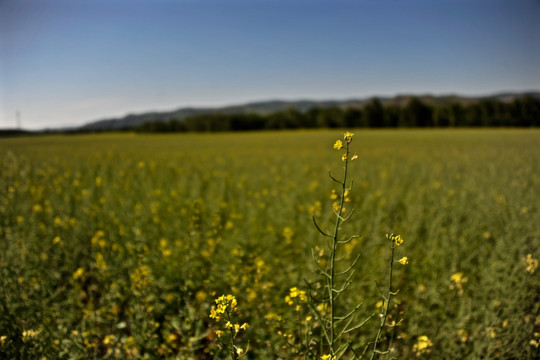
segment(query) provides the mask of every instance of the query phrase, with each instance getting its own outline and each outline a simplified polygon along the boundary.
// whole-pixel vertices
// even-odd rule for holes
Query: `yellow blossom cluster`
[[[134,270],[130,275],[131,285],[132,290],[141,290],[143,289],[152,283],[151,270],[147,265],[141,265]]]
[[[295,306],[296,304],[296,309],[298,312],[301,308],[300,303],[302,302],[306,302],[307,300],[307,295],[305,291],[301,290],[296,287],[292,287],[289,292],[289,293],[285,298],[285,302],[290,306]]]
[[[211,311],[209,317],[215,319],[216,321],[220,321],[223,315],[227,313],[233,313],[238,311],[237,306],[237,301],[234,295],[223,295],[215,300],[216,306],[212,306]]]
[[[526,267],[526,272],[533,274],[536,270],[538,267],[539,263],[538,259],[532,257],[532,254],[527,254],[527,256],[523,258],[524,263],[525,261]]]
[[[458,290],[458,294],[461,295],[463,294],[463,284],[467,282],[468,278],[464,276],[462,272],[458,272],[451,275],[450,280],[452,284],[450,285],[450,289],[456,289]]]
[[[236,356],[241,357],[246,354],[247,351],[235,344],[235,339],[241,330],[246,330],[249,328],[249,324],[245,322],[241,325],[233,320],[233,314],[238,313],[237,301],[234,295],[229,294],[227,295],[223,295],[216,299],[215,300],[216,305],[212,306],[209,317],[214,319],[219,322],[223,319],[225,322],[222,329],[215,330],[215,333],[219,339],[227,332],[230,334],[230,339],[231,343],[229,344],[221,343],[228,348],[231,354],[236,353]]]
[[[346,141],[347,145],[351,142],[354,135],[354,134],[347,131],[348,132],[344,133],[343,139]],[[335,143],[334,142],[333,148],[339,150],[344,148],[343,141],[338,139]],[[347,146],[346,151],[342,156],[342,161],[346,161],[349,160],[348,146]],[[359,157],[355,153],[350,159],[351,161],[355,160]]]
[[[404,256],[406,257],[402,257],[399,261],[399,263],[403,265],[407,265],[409,261],[408,258],[409,257]]]
[[[83,277],[84,273],[84,269],[81,267],[79,267],[72,275],[74,280],[76,280]]]
[[[321,355],[321,360],[336,360],[336,356],[334,355],[335,356],[327,355],[323,355],[322,357]]]
[[[26,330],[22,332],[22,338],[23,342],[30,340],[28,339],[34,338],[40,334],[41,330],[35,330],[29,329],[31,330]]]
[[[432,350],[430,349],[433,345],[433,344],[428,337],[429,336],[422,335],[417,338],[417,342],[413,346],[413,351],[418,355],[428,353]]]
[[[386,233],[386,238],[393,242],[394,242],[395,246],[400,246],[403,242],[404,241],[401,235],[387,234]]]
[[[534,332],[534,338],[529,341],[529,344],[534,347],[537,348],[539,348],[540,346],[540,333],[538,332]]]
[[[249,324],[248,323],[244,323],[241,325],[237,323],[233,324],[229,321],[227,321],[224,326],[228,329],[233,329],[236,331],[234,332],[239,332],[241,330],[246,330],[249,326]]]

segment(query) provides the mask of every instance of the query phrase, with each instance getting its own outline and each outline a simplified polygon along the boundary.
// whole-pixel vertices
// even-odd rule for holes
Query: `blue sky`
[[[240,0],[203,1],[161,0],[0,0],[0,128],[15,127],[18,111],[23,128],[32,129],[78,125],[98,119],[154,110],[169,110],[186,106],[216,106],[274,99],[338,99],[414,93],[482,95],[505,91],[540,90],[540,0],[380,0],[376,1]]]

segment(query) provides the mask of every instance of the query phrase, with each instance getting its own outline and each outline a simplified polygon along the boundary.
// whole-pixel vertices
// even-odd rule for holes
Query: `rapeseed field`
[[[0,358],[13,359],[356,359],[535,359],[540,353],[540,130],[359,130],[341,130],[162,135],[108,134],[62,136],[56,135],[0,139]]]

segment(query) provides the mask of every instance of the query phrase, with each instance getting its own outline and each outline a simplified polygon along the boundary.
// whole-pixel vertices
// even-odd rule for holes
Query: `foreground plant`
[[[231,359],[237,359],[243,356],[247,353],[249,346],[245,349],[235,344],[235,340],[241,331],[245,330],[249,327],[248,323],[244,323],[241,325],[236,322],[236,316],[238,313],[237,301],[235,297],[229,294],[230,295],[223,295],[215,300],[216,305],[211,307],[210,318],[214,319],[219,325],[220,329],[214,331],[222,348],[224,348],[230,355]]]
[[[341,159],[344,163],[343,174],[339,179],[329,172],[331,179],[339,185],[338,191],[333,190],[331,197],[333,201],[332,207],[335,218],[332,232],[323,231],[313,215],[313,221],[316,228],[327,240],[329,252],[326,256],[318,259],[313,250],[312,256],[318,272],[323,278],[323,291],[318,291],[312,284],[308,283],[308,303],[320,328],[320,336],[306,336],[306,358],[318,356],[323,360],[336,360],[346,356],[355,359],[361,359],[371,348],[371,359],[388,352],[379,350],[380,341],[385,327],[399,325],[395,321],[391,324],[387,324],[388,315],[391,308],[391,300],[398,293],[393,289],[392,282],[395,248],[401,244],[403,240],[400,235],[386,235],[391,242],[391,255],[389,265],[389,280],[386,290],[379,289],[384,306],[380,314],[381,322],[374,340],[363,347],[363,351],[358,351],[351,337],[376,315],[374,313],[359,321],[358,313],[362,306],[362,301],[351,308],[345,309],[337,303],[351,284],[360,255],[344,266],[340,264],[341,256],[340,251],[343,246],[359,236],[355,235],[343,238],[340,232],[342,225],[350,219],[355,210],[347,211],[345,206],[350,200],[349,195],[353,185],[353,181],[348,179],[350,162],[359,158],[356,154],[351,156],[350,147],[354,134],[346,132],[341,140],[337,140],[334,145],[334,149],[341,151]],[[398,262],[404,265],[408,264],[408,258],[404,257]],[[306,334],[314,334],[314,331],[306,331]]]

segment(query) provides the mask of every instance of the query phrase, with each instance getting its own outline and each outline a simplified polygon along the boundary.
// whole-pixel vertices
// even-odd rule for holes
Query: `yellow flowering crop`
[[[399,261],[399,263],[403,265],[407,265],[408,263],[408,257],[402,257]]]
[[[343,144],[341,140],[337,140],[334,145],[334,147],[333,145],[334,149],[338,149],[338,150],[342,148],[343,148]]]

